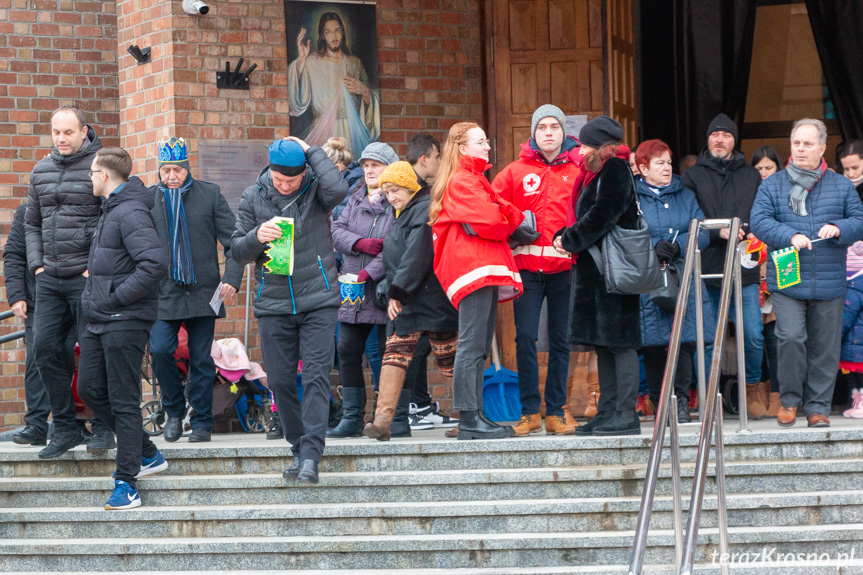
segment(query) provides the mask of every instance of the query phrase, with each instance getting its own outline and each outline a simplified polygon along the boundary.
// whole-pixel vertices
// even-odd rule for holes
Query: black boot
[[[511,428],[503,427],[485,420],[481,417],[479,409],[471,411],[461,411],[457,438],[460,440],[485,439],[497,439],[510,437]]]
[[[28,425],[12,436],[12,441],[17,444],[24,445],[43,446],[47,445],[47,438],[45,433],[40,431],[33,426]]]
[[[284,438],[284,434],[281,426],[279,417],[278,412],[271,412],[270,427],[266,435],[266,439],[271,440],[280,439]]]
[[[691,419],[689,408],[689,396],[677,396],[677,416],[679,424],[690,423]]]
[[[390,437],[410,437],[411,433],[409,415],[410,402],[412,394],[411,390],[402,390],[394,414],[390,427]]]
[[[634,409],[625,411],[616,411],[612,417],[606,422],[598,426],[593,429],[593,435],[598,436],[640,435],[641,432],[640,421],[638,416]]]
[[[516,435],[514,430],[512,426],[501,426],[492,420],[485,414],[484,409],[479,409],[479,417],[484,421],[490,425],[500,427],[507,430],[507,437],[515,437]]]
[[[183,424],[182,417],[174,417],[168,416],[163,428],[163,436],[166,442],[176,442],[181,438],[183,431]]]
[[[318,467],[318,462],[310,459],[307,459],[300,462],[297,478],[298,481],[312,484],[316,484],[319,482]]]
[[[117,446],[113,432],[105,426],[100,425],[95,427],[92,438],[87,443],[86,450],[90,452],[98,450],[108,450],[116,448]]]
[[[588,436],[593,434],[595,428],[607,422],[614,415],[614,411],[608,411],[604,412],[598,412],[591,421],[586,424],[580,426],[575,429],[575,435],[581,435]]]
[[[366,398],[365,388],[343,387],[341,391],[343,402],[343,410],[342,419],[336,427],[326,432],[326,436],[333,438],[356,437],[361,437],[363,434]]]

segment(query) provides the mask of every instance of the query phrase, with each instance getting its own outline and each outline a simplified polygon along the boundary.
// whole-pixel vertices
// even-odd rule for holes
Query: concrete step
[[[135,571],[229,570],[237,568],[270,571],[278,570],[313,569],[328,571],[351,569],[400,569],[433,568],[446,570],[471,568],[502,569],[581,565],[627,565],[634,533],[610,531],[598,533],[572,533],[464,534],[447,535],[330,537],[320,536],[283,537],[176,538],[167,540],[81,539],[71,541],[63,539],[12,539],[0,541],[0,568],[4,571]],[[839,553],[849,553],[863,541],[863,523],[831,526],[751,527],[729,528],[731,551],[739,553],[783,553],[825,555],[840,562]],[[645,555],[645,564],[660,565],[673,561],[673,532],[657,529],[651,533]],[[705,564],[718,557],[718,535],[715,529],[702,529],[696,559]]]
[[[128,539],[189,538],[300,536],[304,535],[343,536],[360,534],[377,535],[425,535],[471,533],[512,533],[525,532],[548,533],[621,531],[634,530],[641,503],[640,498],[590,499],[573,499],[400,503],[315,504],[287,505],[206,505],[167,507],[143,507],[130,513],[107,512],[100,507],[53,507],[44,509],[12,508],[0,510],[0,539],[43,539],[116,538],[119,533]],[[726,500],[730,527],[785,525],[795,526],[863,523],[863,491],[846,491],[768,495],[762,494],[732,495]],[[652,529],[673,529],[673,503],[671,497],[660,497],[655,501],[651,524]],[[701,526],[706,529],[717,525],[716,498],[705,497]],[[690,504],[687,497],[682,503],[684,515]]]
[[[645,435],[625,437],[532,437],[485,441],[425,440],[421,436],[388,442],[357,439],[329,441],[321,465],[321,473],[378,471],[383,472],[458,469],[502,469],[642,465],[646,462],[651,440],[645,425]],[[727,461],[863,458],[863,428],[770,430],[745,433],[726,432],[725,440]],[[213,442],[203,447],[187,443],[167,444],[159,438],[157,444],[171,464],[172,473],[180,475],[267,473],[279,473],[290,464],[291,452],[285,442],[262,443],[251,437],[238,442],[234,436],[216,436]],[[37,458],[38,448],[3,445],[0,449],[0,477],[56,477],[109,476],[114,468],[114,451],[89,454],[80,446],[57,460],[42,461]],[[681,461],[694,461],[697,444],[694,427],[681,437]],[[668,450],[664,449],[664,460],[668,461]]]
[[[335,573],[348,573],[352,575],[586,575],[620,575],[628,573],[629,565],[605,565],[603,566],[550,566],[519,568],[497,567],[493,568],[435,569],[352,569],[348,571],[318,570],[267,570],[268,575],[331,575]],[[764,575],[779,573],[783,575],[863,575],[863,560],[844,560],[838,561],[783,561],[779,567],[776,563],[729,565],[731,573]],[[678,571],[669,566],[655,565],[644,565],[642,571],[643,575],[678,575]],[[694,572],[700,575],[721,575],[720,567],[709,563],[695,565]],[[258,575],[260,571],[207,571],[208,575]],[[151,571],[105,571],[101,575],[152,575]],[[171,575],[198,575],[200,571],[174,571]],[[78,575],[78,572],[54,572],[55,575]]]
[[[390,502],[437,501],[641,497],[645,469],[643,465],[587,467],[551,467],[540,469],[480,469],[427,471],[322,473],[320,485],[313,487],[285,480],[280,473],[221,475],[177,475],[172,459],[167,474],[141,478],[139,486],[144,504],[150,506],[206,505],[216,501],[225,505],[245,504],[256,505],[279,504]],[[729,493],[784,493],[845,490],[850,486],[863,485],[863,459],[810,460],[731,462],[726,465],[726,488]],[[0,508],[53,507],[60,501],[64,507],[91,507],[103,504],[114,484],[109,477],[40,477],[0,478]],[[672,494],[670,466],[660,468],[656,492],[659,496]],[[683,493],[689,493],[695,466],[686,462],[681,468]],[[714,470],[709,466],[706,493],[715,493]]]

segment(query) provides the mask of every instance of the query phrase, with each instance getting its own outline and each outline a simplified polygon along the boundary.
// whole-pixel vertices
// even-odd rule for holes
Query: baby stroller
[[[269,423],[271,406],[268,391],[264,384],[266,375],[257,364],[249,362],[245,352],[245,348],[240,341],[234,338],[214,342],[211,352],[217,367],[213,393],[213,416],[220,415],[233,407],[244,431],[257,433],[264,432]],[[145,353],[142,377],[151,387],[154,399],[146,402],[142,406],[142,419],[145,432],[152,436],[161,435],[167,416],[161,404],[161,393],[151,367],[149,353]],[[188,374],[189,364],[188,339],[185,327],[181,327],[178,336],[178,346],[174,356],[184,385]],[[189,405],[183,419],[183,435],[191,433],[190,419],[193,409]]]

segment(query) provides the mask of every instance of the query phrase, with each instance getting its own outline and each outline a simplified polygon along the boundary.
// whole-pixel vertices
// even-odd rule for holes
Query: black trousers
[[[85,330],[80,339],[81,354],[79,359],[78,392],[82,399],[94,412],[117,436],[116,479],[127,481],[133,488],[136,484],[135,477],[140,470],[142,457],[153,457],[158,450],[143,429],[141,415],[141,365],[149,334],[147,330],[113,331],[102,334],[95,334]]]
[[[50,402],[37,367],[35,358],[33,326],[35,313],[29,310],[28,316],[25,320],[25,346],[26,350],[24,384],[27,410],[24,419],[26,424],[35,428],[44,435],[48,433],[48,417],[51,411]],[[74,363],[74,357],[69,358],[70,363]]]
[[[654,405],[658,405],[662,386],[668,350],[668,346],[652,346],[643,348],[644,363],[649,389],[649,396]],[[693,352],[696,344],[686,343],[681,343],[675,377],[675,395],[689,399],[693,373]]]
[[[36,308],[33,328],[35,360],[49,399],[56,433],[69,432],[77,429],[74,402],[71,387],[74,365],[69,359],[67,340],[72,332],[79,338],[81,330],[79,323],[81,304],[80,299],[86,280],[82,275],[66,278],[53,277],[43,272],[36,276]]]
[[[258,322],[264,362],[268,377],[268,384],[274,396],[285,438],[291,445],[295,457],[320,461],[325,447],[325,434],[329,417],[330,380],[329,375],[334,355],[334,335],[337,322],[337,308],[329,307],[294,315],[260,316]],[[302,404],[300,403],[296,383],[299,358],[303,360],[302,382],[304,391]]]
[[[384,356],[386,336],[386,324],[354,324],[342,322],[339,327],[339,341],[338,346],[340,377],[342,387],[365,388],[365,381],[363,375],[362,359],[368,337],[375,328],[378,332],[378,348],[380,357]]]
[[[604,413],[630,411],[634,411],[637,400],[639,381],[639,370],[637,350],[633,348],[603,347],[596,346],[596,350],[600,396],[598,411]]]
[[[423,334],[418,341],[406,373],[404,389],[412,391],[411,401],[421,408],[430,405],[432,400],[429,393],[427,371],[428,373],[428,364],[427,360],[432,350],[427,332]]]

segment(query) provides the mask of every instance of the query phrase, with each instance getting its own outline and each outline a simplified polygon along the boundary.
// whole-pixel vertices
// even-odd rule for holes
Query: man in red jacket
[[[569,318],[571,259],[556,252],[552,245],[554,233],[566,225],[566,216],[574,185],[580,170],[577,160],[578,140],[565,134],[565,116],[558,107],[547,104],[536,109],[532,118],[532,138],[522,146],[520,158],[507,166],[496,176],[492,188],[503,198],[513,203],[519,210],[532,212],[536,220],[537,239],[530,244],[514,246],[512,251],[524,285],[524,294],[514,302],[516,333],[516,350],[522,411],[521,419],[514,428],[516,435],[521,436],[542,431],[537,354],[537,344],[540,312],[544,299],[547,303],[549,356],[545,390],[546,410],[546,434],[572,435],[577,425],[569,411],[567,392],[569,353]]]

